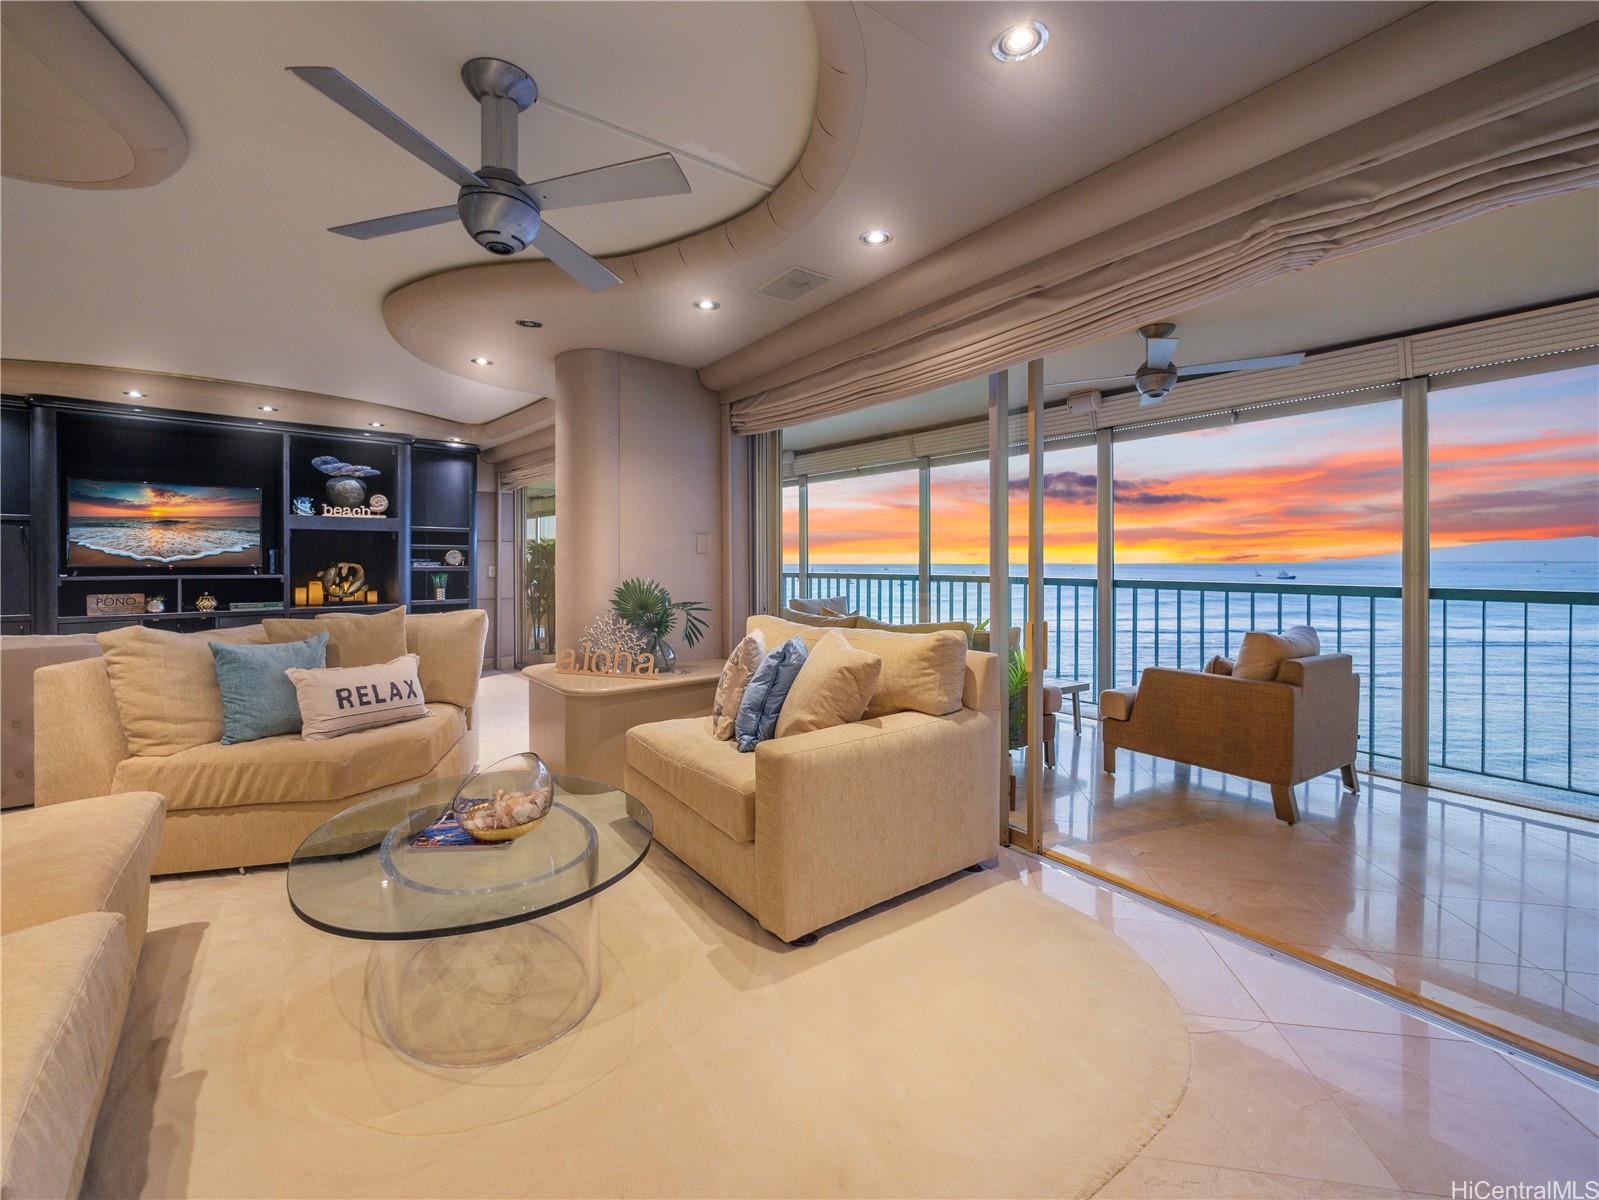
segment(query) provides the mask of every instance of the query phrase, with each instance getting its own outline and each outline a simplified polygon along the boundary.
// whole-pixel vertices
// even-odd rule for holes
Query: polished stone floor
[[[1101,772],[1096,724],[1086,721],[1081,737],[1062,729],[1056,770],[1046,770],[1042,836],[1044,846],[1146,892],[1303,954],[1327,960],[1592,1065],[1599,1064],[1599,824],[1361,774],[1359,793],[1344,792],[1333,774],[1298,788],[1302,820],[1292,827],[1275,820],[1267,787],[1234,777],[1122,751],[1114,777]]]
[[[1189,1028],[1194,1063],[1188,1090],[1168,1124],[1102,1191],[1102,1197],[1349,1197],[1450,1196],[1452,1185],[1478,1181],[1508,1185],[1568,1180],[1586,1181],[1598,1177],[1599,1091],[1523,1056],[1506,1053],[1229,933],[1032,856],[1006,852],[999,870],[1090,916],[1132,946],[1172,990]],[[525,748],[525,685],[514,674],[485,677],[482,694],[484,758]],[[1270,822],[1270,801],[1263,793],[1250,799],[1235,782],[1230,814],[1213,814],[1224,827],[1228,815]],[[1158,790],[1159,768],[1145,761],[1136,772],[1123,768],[1122,796]],[[1073,776],[1071,734],[1064,731],[1057,780],[1093,778],[1082,765]],[[1331,796],[1318,787],[1305,828],[1321,828]],[[1010,1096],[1019,1118],[1031,1117],[1025,1073]],[[1093,810],[1063,802],[1058,811],[1072,830],[1071,813]],[[1048,1072],[1051,1064],[1027,1055],[1027,1071]]]

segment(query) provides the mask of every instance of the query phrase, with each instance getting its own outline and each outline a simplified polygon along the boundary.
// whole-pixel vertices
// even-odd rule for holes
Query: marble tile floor
[[[1577,1194],[1599,1174],[1599,1089],[1527,1057],[1452,1030],[1412,1010],[1262,948],[1250,941],[1046,860],[1006,851],[998,868],[1092,918],[1131,945],[1171,988],[1191,1032],[1194,1063],[1188,1091],[1166,1126],[1099,1194],[1103,1197],[1361,1197],[1450,1196],[1452,1184],[1473,1181],[1508,1184],[1577,1180]],[[515,675],[486,676],[482,691],[483,758],[525,748],[525,688]],[[1270,818],[1270,797],[1261,794],[1240,811],[1237,798],[1195,798],[1194,804],[1212,804],[1221,823],[1230,815]],[[1321,815],[1309,828],[1326,824],[1325,800],[1305,806]],[[1152,789],[1157,768],[1144,764],[1141,786]],[[1065,734],[1060,775],[1069,768]]]
[[[1292,827],[1275,820],[1265,785],[1123,751],[1114,777],[1101,772],[1097,726],[1087,722],[1080,738],[1063,729],[1056,770],[1046,770],[1041,840],[1046,847],[1155,897],[1170,899],[1226,925],[1351,970],[1599,1068],[1599,824],[1361,774],[1359,794],[1343,792],[1335,773],[1299,786],[1301,821]]]

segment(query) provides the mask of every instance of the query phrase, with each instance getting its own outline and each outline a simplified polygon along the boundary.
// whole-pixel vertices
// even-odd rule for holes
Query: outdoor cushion
[[[102,1096],[111,1069],[127,1004],[133,966],[120,914],[90,911],[5,935],[1,941],[6,969],[0,975],[0,1118],[0,1159],[4,1162],[0,1193],[7,1197],[67,1197],[78,1193]]]
[[[334,739],[307,742],[297,735],[283,735],[235,745],[205,744],[168,757],[132,757],[121,762],[113,777],[114,790],[152,790],[167,796],[169,810],[333,800],[426,775],[467,731],[463,711],[449,704],[429,703],[427,714],[418,720],[362,730]]]
[[[1283,661],[1320,655],[1319,635],[1310,626],[1294,626],[1279,636],[1257,630],[1245,633],[1233,666],[1232,675],[1240,679],[1263,681],[1274,681]]]
[[[821,638],[807,656],[781,708],[774,733],[779,738],[859,721],[875,689],[882,669],[882,660],[872,653],[852,647],[841,632],[834,629]]]
[[[734,743],[713,737],[710,717],[694,717],[636,725],[627,736],[627,764],[665,790],[733,840],[742,843],[753,840],[755,820],[756,755],[740,753]]]
[[[295,687],[286,674],[289,668],[323,668],[328,635],[325,631],[299,642],[242,646],[216,642],[210,644],[223,706],[222,744],[233,744],[282,734],[299,732],[302,724]]]
[[[1101,719],[1125,721],[1129,719],[1136,699],[1137,687],[1110,689],[1101,692],[1099,706]]]
[[[167,756],[195,746],[220,741],[223,729],[223,707],[209,642],[258,643],[266,641],[259,627],[186,634],[140,626],[129,626],[96,635],[129,751],[136,755]]]

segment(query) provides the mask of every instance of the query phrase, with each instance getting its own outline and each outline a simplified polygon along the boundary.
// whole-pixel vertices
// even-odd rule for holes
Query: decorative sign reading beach
[[[591,643],[584,641],[575,649],[561,651],[556,664],[556,673],[614,677],[653,678],[658,674],[654,655],[648,652],[636,654],[619,645],[613,645],[610,650],[595,650]]]

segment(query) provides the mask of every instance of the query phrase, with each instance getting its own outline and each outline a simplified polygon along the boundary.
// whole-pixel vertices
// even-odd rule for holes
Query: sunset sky
[[[1400,403],[1396,400],[1339,410],[1126,442],[1116,446],[1116,547],[1118,560],[1131,563],[1302,562],[1397,553],[1401,545]],[[1599,535],[1599,367],[1584,367],[1514,380],[1434,391],[1430,401],[1432,543],[1435,549],[1479,542]],[[917,479],[913,471],[810,484],[810,554],[813,565],[915,564],[917,556]],[[1090,563],[1095,559],[1095,450],[1083,447],[1045,454],[1046,562]],[[932,471],[932,561],[937,565],[987,562],[987,464],[979,462]],[[1011,497],[1012,561],[1025,560],[1025,493],[1017,478]],[[785,562],[797,560],[797,508],[794,489],[785,489]]]
[[[68,517],[81,518],[128,517],[175,518],[255,517],[259,515],[261,504],[260,489],[240,487],[161,486],[149,484],[74,480],[69,482]]]

